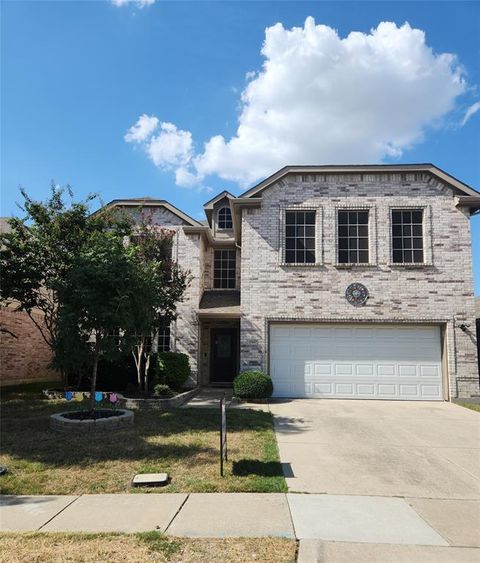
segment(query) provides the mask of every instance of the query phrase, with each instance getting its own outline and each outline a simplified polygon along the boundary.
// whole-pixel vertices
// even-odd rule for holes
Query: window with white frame
[[[316,234],[315,230],[316,222],[316,212],[312,210],[301,211],[285,211],[285,253],[284,257],[285,263],[300,264],[315,263],[316,259],[316,254],[315,250],[316,242]]]
[[[221,289],[234,289],[236,285],[236,250],[214,250],[214,269],[213,274],[214,288]]]
[[[338,264],[356,264],[369,263],[369,214],[368,210],[337,210]]]
[[[229,207],[221,207],[218,212],[218,228],[227,230],[228,229],[232,229],[233,226],[232,221],[232,216],[231,211]]]
[[[159,330],[158,337],[158,352],[168,352],[171,350],[170,339],[170,326],[166,325]]]
[[[423,218],[423,209],[394,209],[391,213],[392,245],[392,259],[393,263],[424,263]]]

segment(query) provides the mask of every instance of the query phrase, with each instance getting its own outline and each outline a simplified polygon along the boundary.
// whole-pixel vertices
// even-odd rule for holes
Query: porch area
[[[240,295],[239,291],[224,290],[222,291],[205,291],[200,304],[198,313],[199,325],[199,372],[198,383],[203,386],[226,388],[231,387],[234,379],[239,370],[240,306]]]

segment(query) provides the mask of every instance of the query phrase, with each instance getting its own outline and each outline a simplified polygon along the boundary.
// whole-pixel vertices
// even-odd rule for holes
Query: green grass
[[[138,539],[146,545],[150,551],[160,552],[164,555],[166,559],[170,559],[174,555],[180,552],[182,546],[180,541],[170,538],[159,532],[152,531],[148,532],[140,533],[136,535]]]
[[[179,409],[165,412],[157,411],[135,411],[135,422],[133,427],[113,433],[77,436],[58,434],[49,429],[49,414],[79,408],[78,403],[68,403],[63,400],[48,400],[42,397],[40,392],[22,389],[15,391],[10,390],[1,402],[1,435],[2,453],[0,463],[8,468],[7,475],[0,477],[0,489],[5,494],[61,494],[145,492],[283,492],[287,490],[281,468],[271,413],[253,410],[228,410],[228,460],[224,478],[219,475],[219,413],[217,409]],[[129,487],[135,473],[166,472],[171,476],[171,483],[165,487],[149,489]]]
[[[480,404],[476,403],[460,402],[456,402],[456,404],[475,411],[480,412]]]

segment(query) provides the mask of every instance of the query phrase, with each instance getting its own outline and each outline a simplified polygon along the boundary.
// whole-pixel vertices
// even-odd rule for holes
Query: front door
[[[238,332],[237,328],[211,328],[211,351],[210,374],[210,383],[232,383],[237,373],[238,349]]]

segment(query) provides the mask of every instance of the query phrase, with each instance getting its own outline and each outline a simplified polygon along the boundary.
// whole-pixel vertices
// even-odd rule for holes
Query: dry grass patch
[[[286,492],[286,487],[279,460],[271,413],[251,410],[233,410],[228,412],[228,427],[229,461],[224,479],[219,476],[219,414],[217,409],[179,409],[167,412],[151,411],[136,411],[134,427],[115,432],[81,436],[66,436],[49,430],[49,417],[52,413],[78,408],[78,404],[43,399],[40,394],[8,392],[1,404],[2,453],[0,463],[8,467],[9,473],[1,478],[0,484],[3,494],[61,494],[147,492],[148,488],[130,489],[131,478],[137,473],[166,472],[172,476],[172,483],[163,488],[149,489],[156,492]]]
[[[10,534],[0,535],[0,563],[60,563],[69,562],[82,563],[105,562],[142,563],[147,561],[160,562],[204,563],[245,563],[249,562],[276,563],[294,563],[296,555],[296,541],[278,538],[242,538],[202,539],[170,538],[155,532],[131,535],[121,534],[62,534],[58,533]]]
[[[480,404],[476,403],[461,402],[457,402],[459,405],[474,411],[480,412]]]

